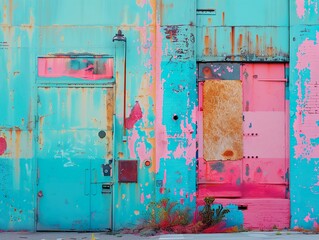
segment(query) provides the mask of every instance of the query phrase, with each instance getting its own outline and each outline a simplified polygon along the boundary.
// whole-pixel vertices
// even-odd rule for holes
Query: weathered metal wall
[[[289,35],[288,4],[288,0],[261,0],[257,1],[247,0],[236,1],[228,0],[221,1],[207,0],[197,0],[197,60],[200,61],[289,61]]]
[[[196,95],[195,35],[195,1],[151,0],[123,1],[85,1],[3,0],[1,4],[0,24],[2,30],[0,34],[1,89],[0,100],[0,155],[1,161],[0,230],[36,230],[36,215],[40,193],[37,184],[37,147],[39,143],[37,137],[37,97],[38,87],[44,83],[38,80],[37,57],[64,55],[93,55],[108,54],[115,59],[115,80],[116,84],[115,103],[114,148],[113,195],[113,225],[115,229],[126,227],[131,227],[144,217],[147,204],[151,201],[156,201],[164,197],[168,197],[194,209],[196,192],[195,185],[196,121],[195,117]],[[116,170],[120,160],[138,160],[138,183],[118,183],[118,174]],[[126,116],[123,115],[124,93],[124,42],[111,42],[118,29],[122,30],[127,39],[127,96]],[[146,160],[152,161],[150,167],[143,165]],[[59,83],[55,81],[49,86],[58,87]],[[70,118],[75,110],[69,108]],[[127,127],[124,138],[124,120]]]
[[[318,229],[319,215],[318,203],[319,199],[319,190],[318,159],[319,155],[318,140],[319,135],[318,126],[318,116],[319,112],[318,105],[318,80],[319,74],[318,70],[319,40],[319,31],[318,22],[319,18],[318,7],[319,1],[290,0],[290,17],[291,25],[290,46],[291,66],[290,75],[290,90],[291,106],[290,110],[291,124],[290,126],[291,136],[290,158],[291,162],[290,186],[291,196],[291,227],[295,228]]]
[[[33,1],[19,1],[20,7],[16,6],[17,2],[9,1],[1,1],[0,20],[0,61],[1,65],[0,76],[0,87],[1,91],[0,98],[0,137],[1,141],[0,148],[0,212],[1,216],[0,223],[0,228],[4,230],[9,229],[15,230],[24,229],[33,229],[34,225],[35,191],[35,162],[33,149],[35,140],[33,134],[35,122],[35,114],[33,106],[33,89],[35,61],[35,54],[34,50],[36,37],[35,36],[35,11]]]
[[[197,105],[196,62],[236,61],[241,62],[288,62],[291,51],[290,92],[282,94],[291,100],[290,114],[291,148],[290,181],[292,227],[317,228],[318,214],[315,204],[318,200],[317,147],[317,75],[318,31],[318,1],[294,0],[270,0],[215,1],[211,0],[164,0],[108,1],[96,0],[90,1],[2,0],[0,14],[0,159],[0,230],[36,230],[38,202],[41,194],[38,184],[38,158],[39,138],[38,99],[39,87],[49,87],[40,78],[47,73],[38,71],[40,57],[74,55],[98,56],[107,55],[114,58],[115,108],[113,131],[113,176],[112,219],[114,228],[131,227],[144,217],[148,203],[167,197],[195,210],[196,198],[196,138],[203,135],[202,129],[197,133]],[[287,211],[289,192],[285,187],[288,181],[285,162],[275,165],[284,171],[274,172],[270,161],[265,160],[265,176],[260,170],[259,165],[254,163],[253,159],[245,159],[245,164],[254,169],[254,176],[250,176],[248,168],[234,161],[222,167],[225,174],[220,172],[221,165],[207,166],[207,173],[198,172],[206,178],[224,182],[234,183],[235,191],[227,190],[227,194],[244,194],[253,198],[255,193],[265,197],[270,192],[259,182],[280,183],[272,196],[283,198],[284,204],[274,201],[272,211],[276,211],[284,206],[282,226],[287,226]],[[236,204],[250,204],[249,214],[243,212],[235,205],[229,205],[232,211],[227,221],[228,226],[242,225],[246,218],[252,223],[264,212],[269,217],[269,208],[260,208],[269,202],[264,198],[259,201],[253,200],[237,201]],[[137,183],[122,183],[118,181],[119,161],[137,161]],[[127,61],[126,106],[124,106],[124,42],[111,42],[118,29],[122,30],[127,39]],[[241,67],[237,74],[248,82],[255,81],[253,64]],[[238,191],[238,176],[241,182],[253,181],[257,188]],[[70,119],[79,113],[79,109],[72,109],[71,104],[68,109]],[[50,87],[59,87],[59,81],[52,81]],[[203,189],[197,194],[217,193]],[[228,204],[233,201],[225,198],[221,203]],[[152,163],[148,168],[144,163],[147,159]],[[67,76],[82,78],[72,72]],[[259,221],[261,227],[269,218]],[[263,122],[265,117],[259,116],[258,121]],[[59,98],[54,94],[50,94],[50,98]],[[244,100],[251,95],[244,93]],[[275,79],[282,81],[283,75]],[[253,75],[247,75],[248,69]],[[288,12],[291,16],[289,24]]]

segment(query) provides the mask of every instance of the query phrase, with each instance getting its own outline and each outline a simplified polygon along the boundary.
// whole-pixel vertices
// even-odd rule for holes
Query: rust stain
[[[208,18],[208,24],[211,25],[212,23],[212,18]]]
[[[243,155],[243,142],[242,135],[243,137],[242,120],[242,83],[238,80],[225,80],[221,81],[217,80],[210,80],[204,82],[203,97],[203,117],[204,139],[204,159],[209,161],[212,160],[235,160],[242,159]]]
[[[228,158],[233,157],[234,153],[232,150],[227,150],[221,155],[224,156],[226,158]]]
[[[108,89],[106,103],[106,115],[107,113],[106,120],[106,125],[107,132],[106,136],[107,140],[107,153],[106,160],[113,158],[113,153],[112,155],[113,149],[113,123],[114,105],[114,89],[112,88],[113,89]]]
[[[177,35],[179,31],[179,27],[174,25],[175,26],[168,26],[164,29],[165,31],[166,39],[168,39],[172,42],[177,42],[178,40]]]
[[[13,0],[9,0],[9,22],[12,26],[13,22]]]
[[[255,53],[258,57],[260,54],[259,40],[259,36],[257,35],[256,35],[256,52]]]
[[[124,157],[124,156],[123,152],[118,152],[118,158],[120,158],[120,159]]]
[[[6,14],[7,9],[7,6],[5,5],[3,5],[3,21],[6,22],[7,21],[6,17],[7,19],[7,12]]]
[[[20,146],[21,140],[21,129],[17,128],[16,130],[15,128],[15,133],[16,137],[15,142],[15,149],[16,159],[19,159],[20,157],[21,150]]]
[[[233,25],[231,28],[230,38],[231,40],[231,56],[232,54],[231,59],[232,60],[234,60],[234,56],[235,44],[235,28]]]
[[[237,42],[238,49],[237,47],[238,52],[241,52],[243,45],[243,36],[244,35],[240,34],[238,40],[238,44]]]
[[[42,149],[43,147],[43,136],[42,131],[44,119],[44,116],[41,116],[39,119],[39,134],[38,139],[39,149]]]
[[[225,12],[222,12],[222,25],[225,26]]]
[[[211,68],[209,67],[204,67],[202,71],[205,78],[211,78],[213,76],[212,73]]]
[[[210,51],[210,41],[211,43],[209,35],[206,35],[204,39],[204,47],[205,45],[204,51],[204,55],[207,55],[205,56],[209,55]]]
[[[214,34],[214,46],[213,53],[214,51],[214,56],[217,56],[218,55],[217,44],[217,30],[215,27]]]
[[[273,56],[274,52],[274,49],[272,45],[273,45],[272,42],[272,38],[270,38],[270,44],[266,49],[268,57],[269,56]]]

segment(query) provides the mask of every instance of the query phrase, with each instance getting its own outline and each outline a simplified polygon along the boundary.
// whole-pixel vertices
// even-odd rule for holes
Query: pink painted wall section
[[[264,230],[275,229],[273,228],[281,229],[285,229],[289,227],[290,221],[290,201],[287,199],[256,199],[252,198],[240,199],[223,199],[219,198],[214,202],[222,204],[226,206],[229,204],[235,204],[241,207],[247,207],[247,209],[243,210],[244,216],[244,229],[251,230],[255,229]]]
[[[51,78],[68,77],[77,78],[85,80],[92,80],[111,79],[113,76],[113,58],[82,58],[60,57],[49,57],[47,58],[38,58],[38,76],[45,78]]]
[[[202,123],[202,83],[199,84],[199,111],[197,115],[199,123],[198,129],[199,155],[198,162],[199,166],[198,173],[198,203],[202,202],[205,196],[213,196],[219,198],[219,202],[225,204],[233,204],[247,206],[247,210],[243,210],[244,218],[244,227],[250,229],[271,229],[275,226],[279,228],[289,228],[289,220],[288,177],[288,156],[287,149],[288,145],[287,118],[287,103],[285,93],[286,89],[285,64],[243,64],[241,68],[240,78],[243,83],[243,127],[244,155],[243,159],[235,161],[206,161],[203,156]]]

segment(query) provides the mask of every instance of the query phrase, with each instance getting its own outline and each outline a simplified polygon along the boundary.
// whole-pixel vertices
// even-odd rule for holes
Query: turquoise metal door
[[[112,190],[112,182],[111,171],[112,167],[113,117],[113,88],[85,87],[38,87],[38,146],[37,150],[38,168],[38,193],[37,230],[85,231],[90,230],[105,230],[111,228]]]

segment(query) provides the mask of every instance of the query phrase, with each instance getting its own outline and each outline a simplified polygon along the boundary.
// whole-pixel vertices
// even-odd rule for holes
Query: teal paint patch
[[[31,175],[32,169],[31,159],[26,159],[20,158],[17,166],[13,159],[5,158],[0,158],[1,162],[0,167],[0,191],[1,189],[0,200],[2,206],[3,206],[0,210],[1,217],[0,220],[0,230],[5,231],[15,231],[30,230],[34,229],[34,213],[35,203],[33,194],[34,192]],[[20,175],[18,180],[17,178],[17,171]]]
[[[232,204],[224,206],[225,209],[229,209],[230,211],[230,212],[226,214],[226,220],[225,218],[226,226],[228,228],[232,227],[237,226],[239,230],[243,229],[244,221],[244,216],[243,211],[239,210],[237,205],[233,205]]]

